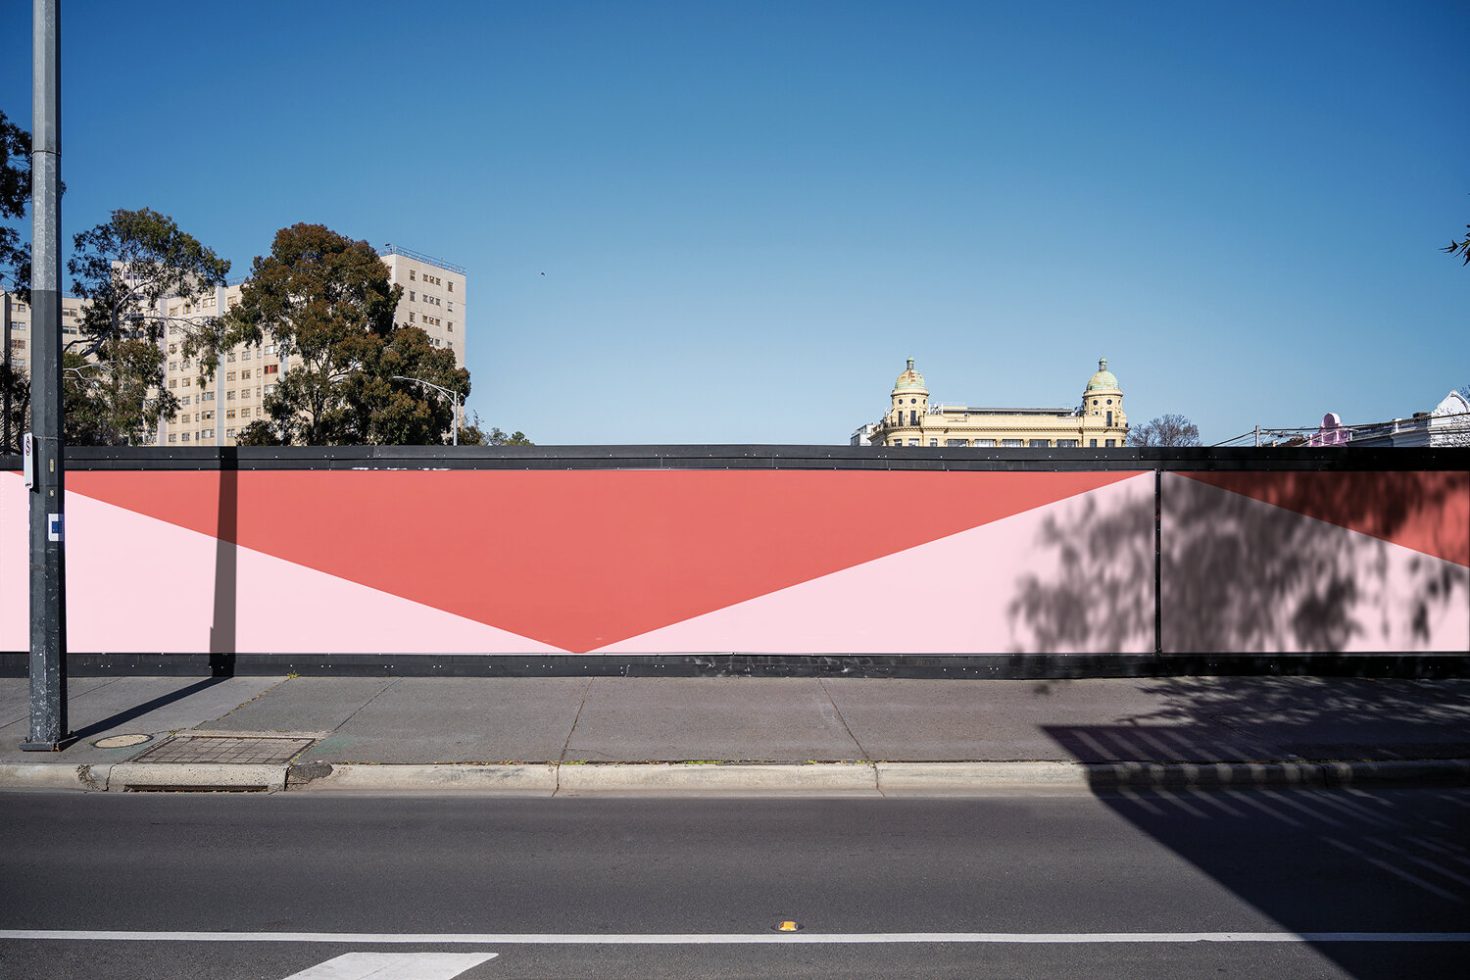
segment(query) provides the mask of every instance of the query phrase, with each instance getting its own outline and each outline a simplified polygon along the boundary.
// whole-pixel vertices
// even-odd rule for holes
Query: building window
[[[202,430],[199,434],[199,440],[212,439],[214,435],[214,430],[211,428]]]
[[[1029,446],[1032,448],[1050,448],[1049,440],[1045,439],[1029,439]]]
[[[1105,447],[1116,447],[1116,439],[1105,439]]]
[[[264,366],[262,374],[268,375],[277,374],[279,371],[279,364],[271,364]]]
[[[409,277],[410,281],[416,281],[416,274],[415,270],[411,269],[409,271]]]
[[[1017,448],[1022,447],[1023,443],[1022,439],[1001,439],[1001,447],[1006,447]]]
[[[190,432],[185,432],[181,434],[180,441],[185,442],[190,442]]]
[[[447,285],[448,291],[453,292],[454,290],[454,284],[451,280]]]
[[[173,443],[177,442],[177,433],[169,433],[167,440],[169,443]]]
[[[911,410],[910,413],[909,425],[914,426],[918,424],[917,419],[917,413],[915,410]]]
[[[251,416],[251,409],[247,407],[240,410],[240,418],[247,418]]]
[[[916,447],[920,445],[920,440],[917,438],[908,438],[908,445],[911,446]]]
[[[448,321],[447,328],[448,332],[453,332],[454,328],[454,321]]]
[[[988,439],[974,439],[974,446],[978,448],[989,447],[996,447],[996,440],[992,438]]]
[[[1106,427],[1113,427],[1113,411],[1106,411]]]
[[[967,441],[963,439],[946,439],[945,443],[946,447],[964,447],[967,445]]]
[[[226,381],[236,381],[237,376],[235,371],[228,371],[226,377]]]
[[[1057,442],[1057,448],[1078,448],[1079,441],[1075,439],[1059,439]]]
[[[938,438],[929,438],[929,447],[938,447]]]
[[[1098,446],[1098,441],[1095,439],[1091,439],[1088,446],[1094,448]]]
[[[234,438],[236,434],[236,428],[230,428],[225,430],[225,434],[226,438]]]
[[[240,372],[240,378],[243,380],[249,379],[251,376],[251,369],[245,369]]]

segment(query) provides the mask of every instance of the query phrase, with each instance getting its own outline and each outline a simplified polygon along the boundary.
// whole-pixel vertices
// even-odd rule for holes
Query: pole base
[[[24,740],[19,743],[19,750],[27,752],[60,752],[78,740],[76,735],[69,735],[58,741],[38,741]]]

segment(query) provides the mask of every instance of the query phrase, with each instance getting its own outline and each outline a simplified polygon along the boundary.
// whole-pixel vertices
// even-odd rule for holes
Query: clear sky
[[[1074,405],[1100,354],[1120,378],[1133,422],[1176,411],[1196,419],[1209,442],[1263,425],[1313,425],[1327,409],[1354,423],[1431,409],[1449,388],[1470,382],[1470,271],[1437,250],[1470,221],[1470,5],[1460,2],[1262,3],[454,2],[63,2],[63,218],[68,236],[121,207],[163,210],[245,272],[279,227],[302,220],[440,256],[469,269],[470,404],[490,424],[523,429],[539,443],[845,442],[855,426],[880,416],[905,356],[915,356],[936,401],[990,405]],[[0,109],[29,125],[30,3],[0,3]]]

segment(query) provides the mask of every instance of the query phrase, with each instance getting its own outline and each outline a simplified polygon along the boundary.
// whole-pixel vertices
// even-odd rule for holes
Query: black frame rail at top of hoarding
[[[434,470],[769,469],[918,471],[1161,471],[1316,471],[1325,472],[1470,470],[1470,448],[1305,448],[1211,447],[1082,449],[922,447],[867,447],[751,444],[744,445],[502,446],[188,447],[68,447],[69,470]],[[0,471],[19,471],[19,456],[0,456]]]

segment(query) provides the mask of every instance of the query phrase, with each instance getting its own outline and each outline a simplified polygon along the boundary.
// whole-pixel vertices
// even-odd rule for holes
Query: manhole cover
[[[93,744],[97,748],[107,749],[126,748],[146,743],[152,739],[151,734],[131,733],[105,737],[97,740]]]
[[[313,742],[313,738],[194,736],[178,735],[141,755],[138,761],[166,763],[278,764],[285,763]]]

